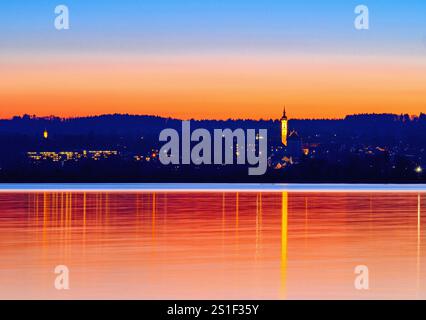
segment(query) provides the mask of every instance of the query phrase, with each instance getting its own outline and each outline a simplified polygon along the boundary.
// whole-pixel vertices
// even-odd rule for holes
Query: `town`
[[[266,147],[266,173],[261,176],[249,176],[246,171],[256,162],[242,164],[241,146],[235,140],[232,150],[233,161],[219,162],[208,165],[198,159],[186,165],[188,159],[183,159],[184,154],[164,165],[161,161],[161,149],[165,143],[159,139],[162,130],[169,129],[179,132],[182,128],[182,120],[150,116],[124,115],[109,115],[68,119],[52,117],[42,118],[26,115],[7,120],[0,120],[0,139],[3,148],[0,158],[0,181],[7,182],[91,181],[112,182],[304,182],[393,182],[419,183],[425,181],[424,169],[426,165],[424,138],[426,131],[426,115],[417,116],[386,114],[350,115],[342,119],[290,119],[286,110],[278,120],[194,120],[190,122],[191,130],[203,129],[214,137],[215,130],[256,130],[255,143],[247,143],[247,154],[258,149],[261,143]],[[190,141],[190,151],[201,142]],[[213,158],[221,153],[214,150]],[[267,135],[261,134],[261,130],[267,130]]]

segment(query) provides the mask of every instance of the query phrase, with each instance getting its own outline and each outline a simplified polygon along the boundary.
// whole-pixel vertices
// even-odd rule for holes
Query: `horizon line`
[[[44,116],[32,114],[24,114],[12,116],[9,118],[0,118],[0,121],[10,121],[19,118],[30,117],[30,119],[49,120],[55,119],[64,120],[72,120],[79,119],[100,117],[111,116],[124,116],[147,117],[152,117],[175,120],[182,121],[275,121],[280,120],[280,117],[274,119],[272,118],[261,118],[257,119],[253,118],[229,118],[225,119],[215,118],[205,118],[201,119],[189,118],[175,118],[168,116],[149,114],[121,113],[103,113],[105,114],[82,115],[78,115],[74,116],[64,117],[53,115],[46,115]],[[317,118],[289,118],[289,120],[343,120],[350,116],[375,115],[386,115],[403,116],[407,116],[411,118],[418,118],[425,113],[421,112],[417,114],[400,113],[402,114],[392,113],[361,113],[347,114],[343,117]]]
[[[236,183],[209,183],[205,184],[199,183],[46,183],[0,183],[0,193],[57,192],[82,192],[95,193],[99,192],[116,193],[162,192],[191,192],[206,193],[229,192],[240,192],[247,193],[260,192],[279,193],[283,192],[296,193],[315,193],[319,192],[328,193],[426,193],[426,184],[369,184],[309,183],[304,184],[298,183],[250,183],[246,184]]]

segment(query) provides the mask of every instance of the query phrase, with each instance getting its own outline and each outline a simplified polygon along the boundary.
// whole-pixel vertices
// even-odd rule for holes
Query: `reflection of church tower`
[[[284,106],[283,116],[281,119],[281,132],[282,144],[285,146],[287,146],[288,127],[288,120],[286,114],[286,110]]]

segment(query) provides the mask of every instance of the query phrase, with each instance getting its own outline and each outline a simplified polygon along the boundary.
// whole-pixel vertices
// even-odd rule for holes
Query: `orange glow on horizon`
[[[33,114],[40,116],[53,115],[63,117],[70,117],[119,113],[156,115],[184,119],[226,119],[230,118],[277,119],[281,116],[283,104],[287,105],[291,118],[341,118],[348,114],[365,113],[400,113],[418,114],[425,111],[426,84],[426,65],[423,60],[404,57],[385,58],[381,57],[317,56],[217,56],[108,56],[104,57],[90,56],[33,57],[17,56],[5,63],[6,59],[0,59],[0,118],[9,118],[16,115]]]

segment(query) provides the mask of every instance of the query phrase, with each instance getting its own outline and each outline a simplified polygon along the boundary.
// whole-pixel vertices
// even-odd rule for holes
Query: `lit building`
[[[288,127],[288,120],[286,115],[286,111],[284,107],[283,115],[281,119],[281,132],[282,144],[285,146],[287,146]]]
[[[79,151],[61,151],[55,152],[57,151],[45,152],[27,152],[27,156],[29,159],[37,162],[42,161],[51,161],[55,162],[64,161],[79,161],[85,158],[88,158],[92,160],[98,161],[100,160],[114,158],[119,156],[119,152],[114,150],[109,150],[89,151],[85,150],[81,152]]]

